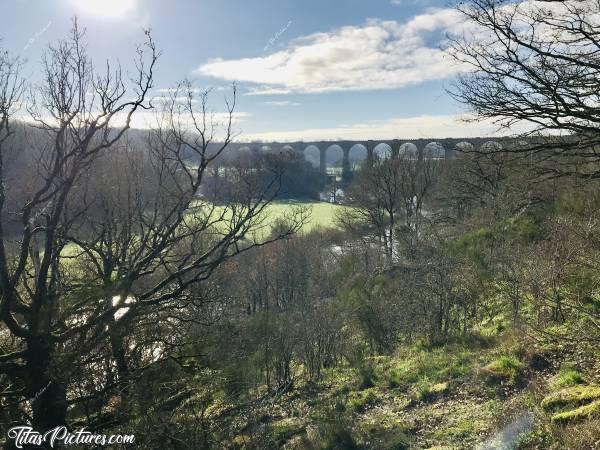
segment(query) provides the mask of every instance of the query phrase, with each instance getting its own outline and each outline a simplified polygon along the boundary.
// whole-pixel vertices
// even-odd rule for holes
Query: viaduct
[[[433,141],[428,139],[404,140],[400,139],[386,140],[346,140],[324,141],[275,142],[245,143],[237,142],[229,145],[229,151],[240,152],[255,150],[278,153],[285,152],[300,152],[308,160],[319,166],[322,173],[326,172],[328,157],[335,156],[335,160],[342,160],[342,179],[347,180],[352,172],[351,161],[366,160],[369,164],[376,158],[387,158],[401,154],[407,154],[412,158],[452,158],[462,152],[476,149],[487,150],[499,149],[510,144],[511,138],[500,138],[493,141],[483,138],[475,138],[465,139],[447,138]]]

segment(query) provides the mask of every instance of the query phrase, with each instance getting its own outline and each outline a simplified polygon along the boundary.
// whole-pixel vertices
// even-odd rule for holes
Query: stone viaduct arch
[[[499,150],[513,144],[510,138],[500,138],[496,140],[491,140],[482,138],[462,139],[449,138],[435,140],[427,139],[405,140],[400,139],[388,140],[361,140],[316,141],[279,143],[275,142],[245,143],[232,143],[229,147],[234,151],[247,151],[252,148],[257,149],[262,152],[280,153],[285,152],[301,152],[307,161],[319,168],[322,173],[327,173],[327,166],[342,160],[342,180],[349,180],[353,171],[357,170],[362,164],[372,165],[375,160],[395,157],[399,156],[414,159],[426,158],[447,159],[456,157],[463,153],[476,150],[486,152]]]

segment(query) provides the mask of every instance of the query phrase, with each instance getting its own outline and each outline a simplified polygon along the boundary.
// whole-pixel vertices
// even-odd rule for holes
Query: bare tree
[[[129,126],[132,116],[137,110],[148,107],[147,94],[152,86],[152,73],[158,54],[149,34],[145,45],[139,48],[136,75],[131,79],[135,94],[132,100],[125,99],[128,93],[119,68],[113,69],[107,63],[105,75],[95,75],[82,40],[84,34],[75,21],[70,37],[49,48],[43,60],[43,83],[33,89],[30,111],[37,126],[44,131],[47,137],[38,160],[38,179],[35,187],[17,213],[22,224],[22,233],[18,236],[7,236],[0,227],[0,275],[2,299],[0,317],[3,329],[13,337],[14,349],[1,355],[0,373],[9,379],[7,391],[3,392],[3,400],[14,401],[22,398],[31,399],[32,423],[38,429],[43,430],[64,422],[67,406],[66,387],[54,366],[54,350],[68,339],[68,334],[55,327],[55,314],[61,308],[60,299],[69,292],[63,280],[62,255],[66,244],[64,233],[70,224],[69,200],[84,171],[97,156],[120,140]],[[20,100],[24,85],[19,76],[19,62],[3,57],[0,69],[3,88],[1,94],[3,142],[10,133],[10,121]],[[122,117],[124,122],[120,130],[111,127],[117,117]],[[2,147],[0,162],[7,157]],[[0,171],[3,186],[6,175]]]
[[[600,8],[599,0],[534,1],[484,0],[470,0],[457,5],[468,25],[464,34],[450,37],[449,52],[454,58],[472,69],[459,79],[450,93],[473,112],[476,120],[490,119],[507,128],[525,124],[528,131],[522,134],[529,136],[544,134],[552,137],[530,139],[522,145],[506,149],[515,152],[542,152],[553,159],[553,164],[544,166],[544,172],[556,175],[572,174],[596,178],[600,177],[597,164],[600,158],[598,129],[600,122],[598,105],[600,88],[600,24],[597,13]]]
[[[207,297],[203,284],[222,263],[255,247],[263,246],[297,232],[305,222],[308,211],[301,207],[289,214],[284,224],[271,234],[267,208],[277,194],[283,171],[272,171],[269,183],[254,183],[252,176],[235,171],[237,191],[232,202],[220,205],[198,195],[212,162],[218,158],[231,142],[236,88],[229,103],[218,148],[210,153],[208,149],[217,137],[217,123],[208,112],[208,91],[197,94],[190,82],[184,82],[169,95],[157,127],[143,143],[150,154],[130,143],[90,170],[81,200],[87,211],[95,211],[77,221],[68,238],[78,249],[72,257],[84,265],[83,279],[97,290],[89,291],[68,314],[86,318],[85,328],[96,336],[95,342],[107,342],[117,370],[116,377],[105,376],[95,393],[104,395],[112,380],[116,379],[123,411],[130,390],[128,384],[147,366],[172,356],[163,335],[147,332],[154,327],[148,317],[173,323],[190,321],[189,311],[198,311]],[[140,343],[139,335],[144,335],[147,357],[136,361],[131,352],[132,343]],[[98,308],[98,290],[104,305]],[[121,314],[114,315],[115,306],[121,309]]]
[[[18,110],[23,96],[25,85],[24,80],[20,74],[22,63],[20,59],[11,57],[8,53],[0,48],[0,145],[3,145],[13,133],[11,119]]]
[[[0,218],[0,270],[0,319],[8,318],[10,323],[14,323],[11,311],[10,299],[16,300],[14,294],[6,287],[10,283],[9,262],[7,255],[7,250],[4,244],[4,238],[6,231],[4,220],[7,201],[7,195],[5,183],[6,173],[5,162],[8,151],[8,144],[14,133],[14,127],[13,118],[18,111],[24,94],[25,84],[20,72],[22,65],[20,60],[13,58],[6,52],[0,48]],[[0,344],[0,374],[11,377],[15,377],[21,374],[23,366],[17,363],[23,350],[17,350],[12,346],[14,339],[3,332]],[[18,410],[17,405],[8,405],[6,401],[0,400],[3,409],[10,414]],[[10,385],[0,378],[3,395],[12,390]],[[0,330],[4,331],[5,327],[3,324]]]
[[[31,418],[27,405],[18,409],[24,419],[41,431],[66,423],[68,406],[72,417],[100,426],[121,421],[126,417],[131,381],[154,363],[173,357],[183,334],[174,331],[197,319],[211,289],[204,283],[222,262],[255,246],[260,246],[296,232],[306,219],[306,209],[296,210],[274,236],[266,233],[270,226],[265,211],[271,199],[277,195],[282,173],[274,170],[270,182],[240,179],[234,202],[221,207],[199,197],[207,167],[221,155],[234,138],[235,88],[220,128],[217,117],[208,107],[208,92],[198,92],[188,81],[181,84],[165,99],[154,130],[149,133],[127,132],[136,111],[153,108],[149,96],[153,81],[153,73],[159,54],[148,32],[145,44],[139,48],[134,72],[127,87],[120,67],[112,68],[109,63],[103,76],[95,73],[83,41],[84,33],[75,21],[70,37],[49,48],[43,60],[43,82],[33,88],[29,115],[46,137],[38,151],[36,180],[18,214],[22,223],[22,235],[12,237],[0,232],[1,330],[9,335],[10,348],[0,356],[3,407],[31,400]],[[17,61],[3,59],[0,66],[4,88],[1,105],[5,117],[1,122],[4,135],[10,135],[10,118],[24,92]],[[115,396],[122,405],[120,417],[100,414]]]
[[[399,155],[390,159],[376,162],[373,167],[363,169],[348,192],[348,200],[355,208],[346,210],[338,220],[347,228],[369,228],[373,230],[379,243],[384,250],[388,265],[392,263],[397,252],[398,241],[402,238],[410,252],[417,244],[421,230],[424,202],[435,180],[439,162],[432,158],[411,159],[408,155]]]
[[[517,217],[531,211],[539,206],[552,195],[551,184],[532,175],[536,164],[519,155],[497,151],[493,149],[484,150],[469,152],[450,162],[444,174],[444,180],[438,186],[437,197],[444,202],[446,207],[451,204],[459,221],[475,216],[488,224],[496,223],[506,217]]]

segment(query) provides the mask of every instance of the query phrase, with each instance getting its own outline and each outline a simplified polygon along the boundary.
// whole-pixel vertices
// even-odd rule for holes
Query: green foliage
[[[402,377],[400,372],[398,370],[394,369],[388,372],[387,377],[388,387],[391,389],[395,389],[401,386],[402,381]]]
[[[367,361],[359,366],[358,370],[359,378],[359,387],[361,390],[370,388],[375,385],[375,370],[372,364]]]
[[[534,217],[528,216],[519,216],[510,218],[507,220],[502,231],[503,237],[505,239],[515,239],[522,244],[530,244],[538,237],[540,230],[539,223]]]
[[[315,424],[307,427],[307,444],[301,448],[309,449],[330,450],[358,449],[360,448],[353,433],[351,418],[349,413],[342,399],[336,397],[328,401],[320,404],[316,414],[313,417]]]
[[[449,426],[436,432],[435,436],[441,440],[445,437],[451,436],[455,440],[459,441],[471,436],[479,431],[482,427],[482,422],[475,417],[459,417]]]
[[[386,372],[386,380],[389,387],[405,390],[418,383],[426,383],[432,385],[448,383],[454,380],[463,379],[471,373],[474,365],[474,356],[466,346],[453,344],[434,348],[420,347],[414,347],[401,353],[392,368]]]
[[[550,448],[559,431],[595,422],[600,398],[590,394],[584,380],[595,380],[595,375],[564,364],[558,373],[551,372],[570,347],[561,336],[586,336],[595,314],[600,313],[599,272],[592,262],[598,254],[568,241],[569,235],[550,234],[557,222],[542,208],[533,213],[463,224],[442,243],[426,243],[416,254],[380,270],[372,270],[373,261],[381,261],[372,246],[335,256],[311,250],[309,236],[294,238],[264,253],[265,268],[259,277],[246,270],[241,281],[227,294],[240,299],[242,313],[221,327],[208,348],[213,359],[206,362],[215,369],[215,390],[220,390],[208,411],[211,421],[231,427],[222,435],[244,435],[239,448],[261,448],[261,444],[302,450],[360,448],[402,449],[417,445],[425,447],[473,448],[507,424],[503,418],[526,411],[534,411],[540,419],[527,441],[534,448]],[[553,261],[563,240],[578,248],[563,267]],[[550,294],[554,285],[564,302],[564,320],[551,319],[554,298]],[[295,383],[282,394],[276,377],[286,363]],[[254,419],[234,412],[231,418],[222,413],[243,404],[252,404]],[[321,249],[338,243],[336,231],[328,231],[315,245]],[[315,221],[329,221],[327,215],[338,206],[313,204],[313,227],[317,207],[325,214]],[[278,203],[270,207],[273,221],[296,202]],[[433,334],[438,307],[447,317]],[[244,316],[249,299],[259,306]],[[545,331],[533,338],[532,322]],[[515,298],[520,303],[514,316],[511,301]],[[540,402],[547,385],[553,392]],[[268,313],[260,307],[268,300]],[[577,356],[588,351],[578,347]],[[270,399],[264,404],[253,399]]]
[[[466,234],[462,236],[449,245],[448,249],[453,254],[465,256],[474,261],[480,266],[486,265],[485,258],[486,249],[490,247],[496,239],[496,238],[492,230],[484,227]]]
[[[397,430],[394,434],[389,440],[387,446],[383,447],[384,450],[409,450],[412,446],[412,439],[400,430]]]
[[[600,195],[597,190],[592,187],[585,189],[585,187],[579,186],[575,189],[566,189],[562,190],[556,199],[554,204],[554,208],[557,213],[579,216],[584,216],[589,213],[590,210],[600,210]]]
[[[434,384],[426,383],[422,385],[417,387],[416,392],[416,396],[417,400],[426,402],[434,400],[441,396],[445,394],[449,391],[448,383],[438,383]]]
[[[360,448],[349,430],[344,427],[340,427],[330,426],[327,431],[326,438],[323,442],[321,448],[323,450],[357,450]]]
[[[358,442],[364,448],[375,448],[385,450],[402,450],[411,448],[413,441],[413,437],[411,431],[403,424],[398,422],[395,415],[388,410],[383,408],[380,410],[373,410],[372,414],[362,418],[356,427],[356,438]]]
[[[352,310],[358,326],[364,336],[365,344],[369,344],[369,351],[380,354],[387,354],[392,352],[398,344],[398,337],[402,325],[400,311],[394,305],[398,303],[398,292],[400,288],[392,277],[382,275],[367,277],[359,275],[352,280],[345,289],[339,291],[338,297],[342,299],[348,309]]]
[[[507,382],[511,384],[516,384],[522,375],[522,371],[525,365],[515,357],[508,355],[504,355],[490,363],[483,368],[482,372],[487,377],[490,382],[495,382],[500,381]]]
[[[294,436],[304,434],[304,425],[302,421],[294,418],[289,418],[273,423],[273,438],[277,441],[278,445],[281,445],[289,440]]]
[[[591,417],[590,419],[581,421],[570,421],[557,423],[553,423],[549,433],[551,433],[551,439],[548,444],[556,443],[556,448],[564,449],[581,450],[595,449],[600,441],[600,419]],[[549,444],[546,448],[550,448]]]
[[[224,380],[223,385],[223,389],[226,395],[232,400],[240,400],[248,392],[249,388],[256,385],[256,380],[253,376],[256,370],[253,358],[241,361],[236,361],[227,366],[223,370],[223,376]]]
[[[356,392],[352,392],[349,396],[348,404],[352,411],[360,412],[363,411],[372,406],[378,402],[378,398],[376,388],[370,388],[363,391]]]
[[[583,374],[575,368],[568,366],[562,367],[557,375],[552,382],[551,388],[558,389],[570,387],[582,384],[584,384],[585,380]]]

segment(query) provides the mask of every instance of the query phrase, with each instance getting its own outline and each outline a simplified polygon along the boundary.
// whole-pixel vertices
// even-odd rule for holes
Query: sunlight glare
[[[79,13],[100,18],[115,19],[121,19],[134,12],[137,6],[138,0],[70,0],[73,5]]]

